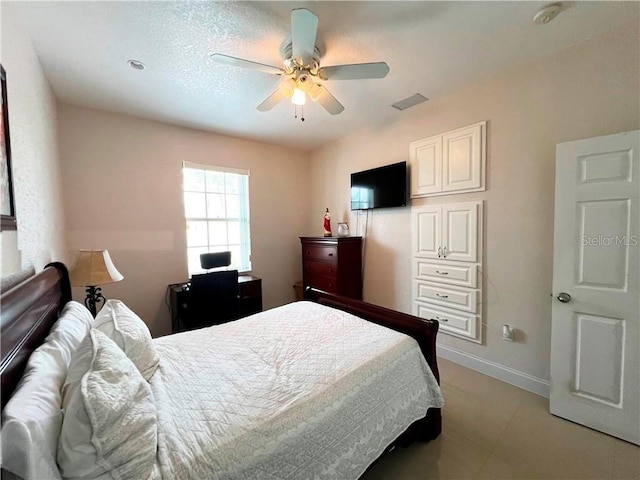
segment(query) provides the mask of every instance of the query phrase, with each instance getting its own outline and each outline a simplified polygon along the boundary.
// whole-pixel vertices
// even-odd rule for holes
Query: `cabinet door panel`
[[[482,129],[483,125],[479,124],[471,127],[462,129],[443,135],[442,140],[442,192],[472,189],[478,189],[483,186],[482,177]]]
[[[448,260],[454,260],[470,262],[474,262],[478,261],[478,233],[479,205],[476,201],[469,203],[465,203],[445,205],[442,206],[442,243],[444,258]]]
[[[426,258],[439,258],[439,249],[441,246],[441,208],[437,206],[435,207],[429,207],[417,208],[413,210],[413,252],[415,256]]]
[[[411,176],[411,196],[418,196],[442,191],[442,141],[441,137],[432,137],[426,139],[411,143],[410,148]]]

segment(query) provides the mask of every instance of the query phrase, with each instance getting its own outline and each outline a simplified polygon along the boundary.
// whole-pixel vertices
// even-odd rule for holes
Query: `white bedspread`
[[[443,406],[442,394],[414,339],[340,311],[307,302],[298,302],[230,323],[154,340],[161,362],[151,384],[158,408],[159,430],[158,462],[163,479],[355,479],[414,421],[424,416],[428,408]]]

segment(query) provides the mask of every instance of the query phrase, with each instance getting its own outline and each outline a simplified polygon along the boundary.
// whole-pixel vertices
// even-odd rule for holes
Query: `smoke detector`
[[[561,3],[554,3],[546,6],[537,11],[533,18],[534,24],[538,25],[542,25],[546,24],[550,22],[561,12],[562,8]]]

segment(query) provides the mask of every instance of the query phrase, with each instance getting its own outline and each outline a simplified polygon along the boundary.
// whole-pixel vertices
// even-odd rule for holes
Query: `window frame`
[[[240,254],[240,259],[235,259],[232,253],[232,263],[231,268],[237,268],[240,273],[248,273],[252,270],[251,257],[250,201],[250,170],[244,169],[195,163],[182,161],[182,187],[183,211],[185,223],[185,233],[187,261],[187,267],[189,275],[207,272],[198,265],[197,270],[190,270],[191,249],[203,249],[207,252],[213,252],[224,251],[233,247],[239,248]],[[211,171],[219,173],[241,175],[238,193],[228,193],[226,181],[224,185],[224,192],[207,190],[206,171]],[[202,246],[189,246],[189,222],[203,222],[206,226],[207,244]],[[186,197],[188,193],[204,194],[204,217],[188,216]],[[188,190],[185,186],[185,169],[204,171],[205,175],[203,190]],[[211,243],[210,228],[211,222],[223,222],[227,228],[227,235],[226,244],[216,245]],[[208,207],[209,209],[208,195],[221,194],[225,197],[224,208],[225,217],[209,216]],[[229,244],[228,223],[236,220],[239,224],[239,244]],[[229,195],[236,195],[238,199],[238,217],[229,217],[227,210],[227,203]]]

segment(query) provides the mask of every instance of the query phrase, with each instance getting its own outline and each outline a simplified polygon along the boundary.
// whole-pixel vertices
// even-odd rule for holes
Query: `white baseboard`
[[[444,345],[438,344],[437,349],[438,356],[471,369],[495,378],[541,396],[545,398],[549,398],[550,392],[550,382],[525,373],[462,351]]]

